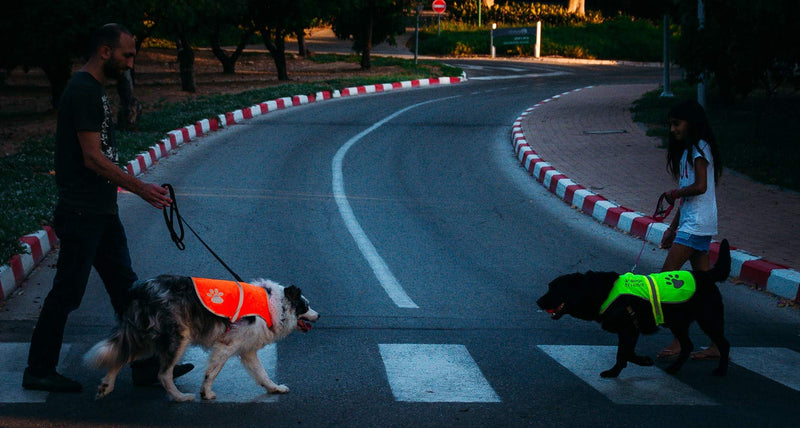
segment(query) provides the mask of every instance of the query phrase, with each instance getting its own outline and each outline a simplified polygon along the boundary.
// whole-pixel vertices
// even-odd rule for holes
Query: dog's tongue
[[[310,331],[313,327],[313,325],[309,322],[302,319],[298,319],[297,325],[300,330],[304,332]]]

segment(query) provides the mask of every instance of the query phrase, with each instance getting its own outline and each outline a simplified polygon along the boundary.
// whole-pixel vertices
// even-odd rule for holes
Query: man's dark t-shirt
[[[110,107],[103,86],[87,72],[77,72],[70,80],[60,100],[56,136],[55,162],[56,182],[58,189],[58,207],[71,211],[98,214],[117,214],[117,186],[105,178],[86,167],[77,135],[78,131],[100,132],[101,138],[101,148],[104,155],[111,161],[116,164],[118,157]]]

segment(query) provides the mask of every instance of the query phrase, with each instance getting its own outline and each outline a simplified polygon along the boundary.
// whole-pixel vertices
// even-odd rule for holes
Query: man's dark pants
[[[115,312],[119,316],[126,306],[129,288],[138,278],[132,269],[125,231],[117,214],[107,215],[91,214],[56,208],[54,222],[55,231],[60,241],[60,248],[57,265],[57,272],[53,282],[53,286],[45,301],[32,337],[28,360],[29,369],[35,376],[44,376],[55,371],[59,358],[65,327],[69,313],[78,308],[84,295],[91,268],[95,268],[102,280],[109,295]]]

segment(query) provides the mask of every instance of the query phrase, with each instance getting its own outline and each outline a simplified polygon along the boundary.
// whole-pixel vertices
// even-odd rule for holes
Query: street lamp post
[[[706,90],[705,83],[706,75],[705,71],[701,71],[697,88],[697,102],[704,108],[706,108]],[[705,17],[704,4],[703,0],[698,0],[698,26],[699,30],[703,30],[705,22]]]

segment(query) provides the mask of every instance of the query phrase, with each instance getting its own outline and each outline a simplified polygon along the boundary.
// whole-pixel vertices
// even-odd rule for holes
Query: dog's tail
[[[713,282],[719,282],[728,279],[731,267],[731,260],[730,247],[727,239],[723,239],[719,247],[719,252],[717,260],[713,268],[708,273]]]
[[[133,301],[120,322],[110,336],[94,345],[84,357],[84,363],[88,366],[98,368],[106,368],[119,367],[152,353],[152,349],[147,345],[148,341],[139,336],[137,332],[143,330],[137,325],[140,320],[130,314],[137,314],[138,302]]]
[[[84,363],[88,366],[96,368],[109,368],[123,365],[127,362],[121,351],[122,347],[123,336],[119,331],[115,331],[110,337],[94,345],[87,353],[84,357]]]

